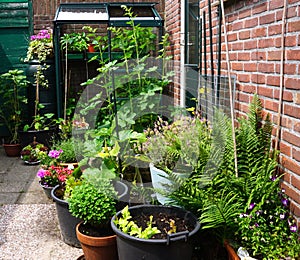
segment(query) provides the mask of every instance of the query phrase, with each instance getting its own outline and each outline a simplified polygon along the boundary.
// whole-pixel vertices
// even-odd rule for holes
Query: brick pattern
[[[170,48],[169,55],[173,56],[175,74],[173,80],[173,84],[169,88],[168,92],[174,99],[175,104],[179,104],[180,96],[180,57],[181,59],[180,50],[180,25],[181,27],[180,20],[180,0],[166,0],[165,3],[166,8],[165,9],[165,18],[164,16],[165,23],[165,29],[166,33],[169,33]]]
[[[248,106],[253,93],[258,93],[263,102],[265,111],[271,114],[275,130],[278,116],[280,85],[281,36],[283,7],[283,1],[271,1],[242,0],[225,2],[225,10],[232,75],[236,76],[236,96],[235,107],[237,111],[236,116],[243,116],[248,110]],[[283,185],[291,199],[292,210],[300,225],[300,61],[300,1],[288,1],[285,39],[283,91],[280,135],[281,167],[285,175]],[[224,37],[222,42],[222,74],[227,75]],[[213,24],[216,28],[217,20],[217,8],[213,8]],[[207,1],[200,1],[201,10],[208,12]],[[213,43],[215,44],[217,36],[215,27]],[[214,63],[214,70],[217,70],[217,63]],[[210,68],[210,62],[208,62],[208,72]],[[215,60],[217,57],[215,51],[214,53]],[[209,53],[206,59],[210,60]]]

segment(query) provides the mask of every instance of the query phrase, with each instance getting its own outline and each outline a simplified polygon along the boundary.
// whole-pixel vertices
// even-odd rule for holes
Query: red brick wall
[[[165,4],[166,8],[165,9],[165,28],[166,32],[170,34],[170,50],[169,54],[173,56],[174,66],[175,75],[173,81],[175,83],[170,86],[169,92],[174,98],[175,103],[179,105],[180,95],[180,61],[181,57],[180,52],[180,28],[181,24],[180,17],[181,8],[180,4],[181,0],[166,0]]]
[[[283,1],[272,1],[243,0],[239,1],[228,1],[225,5],[225,9],[228,37],[230,59],[232,75],[236,76],[236,84],[237,88],[235,106],[238,116],[244,115],[248,108],[253,93],[258,93],[263,102],[264,110],[270,114],[276,130],[278,115],[280,86],[281,32],[283,9]],[[280,133],[280,163],[285,174],[283,185],[291,199],[291,207],[299,223],[300,219],[300,61],[300,2],[295,0],[288,0],[285,40],[285,49],[282,109]],[[222,74],[226,76],[226,63],[224,36],[222,42]],[[217,8],[212,8],[213,26],[217,24]],[[216,50],[217,35],[217,28],[213,28],[214,37],[213,42],[215,44],[214,51]],[[207,1],[200,1],[201,10],[207,10]],[[213,64],[215,71],[217,63]],[[217,59],[216,52],[213,59]]]

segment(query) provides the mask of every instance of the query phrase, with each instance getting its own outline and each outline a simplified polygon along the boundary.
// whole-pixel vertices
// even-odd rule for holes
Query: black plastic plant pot
[[[28,145],[34,141],[34,140],[39,143],[41,143],[50,148],[53,140],[56,135],[57,135],[57,131],[58,131],[56,127],[53,127],[53,128],[46,130],[38,130],[20,131],[19,133],[21,141],[21,144],[22,148]]]
[[[111,222],[112,229],[117,234],[117,244],[119,260],[136,260],[140,259],[153,260],[164,260],[168,259],[177,260],[187,260],[192,259],[193,251],[193,236],[199,231],[200,227],[197,217],[190,212],[180,208],[160,205],[139,205],[128,208],[132,217],[143,214],[150,215],[158,212],[178,216],[176,217],[182,218],[194,227],[193,230],[180,232],[168,235],[167,239],[143,239],[134,237],[124,233],[115,225],[114,220],[122,215],[120,210],[112,219]]]
[[[53,188],[51,192],[51,196],[55,202],[58,219],[61,233],[61,237],[63,241],[64,242],[69,245],[80,248],[81,246],[76,234],[76,228],[77,224],[82,220],[75,217],[71,214],[69,210],[69,206],[68,202],[59,198],[56,194],[60,187],[59,185],[58,185]]]

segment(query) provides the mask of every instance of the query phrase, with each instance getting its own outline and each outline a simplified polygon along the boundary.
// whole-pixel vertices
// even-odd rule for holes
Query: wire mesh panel
[[[203,117],[204,117],[211,121],[213,118],[215,108],[216,109],[221,109],[224,113],[230,117],[230,102],[229,81],[228,77],[224,76],[219,76],[203,75],[199,74],[196,70],[188,68],[186,70],[186,101],[187,107],[195,106],[196,105],[200,111]],[[234,100],[235,94],[235,79],[233,76],[231,79],[232,91],[232,96]]]

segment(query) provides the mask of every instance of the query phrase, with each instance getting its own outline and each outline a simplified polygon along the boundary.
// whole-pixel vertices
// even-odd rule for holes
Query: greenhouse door
[[[15,68],[24,69],[26,64],[24,64],[23,60],[26,55],[28,44],[29,35],[31,26],[31,19],[30,21],[32,7],[30,0],[0,0],[0,61],[0,72],[1,74],[5,72],[10,69]]]

